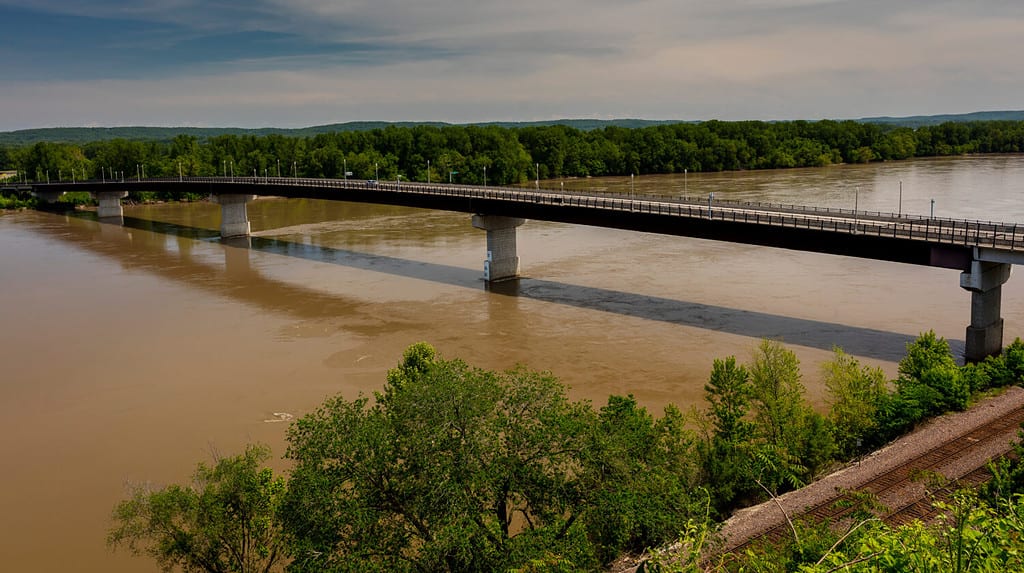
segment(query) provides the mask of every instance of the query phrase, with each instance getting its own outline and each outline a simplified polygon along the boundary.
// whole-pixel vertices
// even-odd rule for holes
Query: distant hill
[[[1024,110],[1020,111],[990,111],[961,114],[932,115],[928,116],[890,117],[887,116],[863,118],[856,121],[868,123],[912,127],[918,127],[951,122],[996,121],[1024,121]]]
[[[202,139],[226,135],[239,135],[263,136],[275,134],[291,137],[311,137],[317,134],[344,131],[364,131],[384,128],[389,126],[406,127],[425,125],[441,127],[455,124],[440,122],[405,122],[359,121],[290,129],[284,128],[235,128],[161,127],[132,126],[128,127],[71,127],[47,128],[0,132],[0,145],[23,146],[42,141],[81,144],[94,141],[121,139],[144,141],[169,141],[178,135],[190,135]],[[988,121],[997,120],[1024,121],[1024,111],[991,111],[962,114],[900,117],[875,117],[858,119],[854,121],[895,126],[917,127],[948,122]],[[464,125],[498,126],[505,128],[521,128],[539,126],[563,125],[582,130],[593,130],[613,126],[632,129],[659,125],[681,123],[700,123],[695,121],[668,120],[618,119],[609,120],[591,119],[562,119],[558,120],[523,122],[485,122]]]

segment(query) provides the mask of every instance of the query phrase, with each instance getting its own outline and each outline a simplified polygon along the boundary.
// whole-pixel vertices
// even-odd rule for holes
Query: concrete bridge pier
[[[472,225],[476,228],[486,231],[487,249],[487,258],[484,264],[484,281],[491,282],[517,278],[519,274],[519,259],[516,246],[516,228],[525,223],[525,219],[511,217],[475,214],[472,218]]]
[[[125,191],[102,191],[93,193],[93,196],[97,199],[98,203],[97,217],[101,220],[119,220],[123,221],[123,209],[120,201],[129,194]]]
[[[246,203],[255,200],[256,195],[230,194],[210,195],[210,200],[221,205],[221,221],[220,232],[222,238],[241,237],[250,235],[250,224],[247,217]]]
[[[38,190],[33,190],[32,195],[46,204],[51,205],[55,204],[59,198],[66,194],[62,191]]]
[[[1001,316],[1001,286],[1009,279],[1011,267],[1010,263],[1002,263],[973,260],[969,271],[963,272],[960,279],[961,287],[971,292],[971,322],[966,331],[965,361],[978,363],[988,356],[1000,353],[1002,349],[1003,323]]]

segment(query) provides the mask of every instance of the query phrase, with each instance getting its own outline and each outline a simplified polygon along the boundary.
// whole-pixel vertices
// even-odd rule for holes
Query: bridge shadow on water
[[[168,223],[125,217],[123,227],[208,242],[221,242],[228,247],[274,254],[473,289],[484,288],[494,294],[528,299],[749,337],[778,339],[786,343],[827,350],[837,345],[852,355],[897,362],[904,356],[906,344],[912,342],[916,336],[882,330],[619,291],[534,278],[523,278],[486,285],[482,279],[482,270],[419,261],[283,240],[259,235],[240,239],[219,239],[218,231]],[[226,294],[266,306],[267,297],[247,297],[245,293],[251,289],[285,289],[287,296],[274,299],[298,297],[306,302],[286,302],[274,309],[306,316],[331,307],[355,304],[352,299],[261,276],[257,271],[245,272],[240,276],[236,273],[235,281]],[[950,341],[955,355],[963,354],[963,340]],[[92,212],[76,212],[75,217],[96,220]]]

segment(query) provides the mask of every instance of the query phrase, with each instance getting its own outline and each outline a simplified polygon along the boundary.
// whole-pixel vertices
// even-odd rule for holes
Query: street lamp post
[[[688,193],[688,168],[684,168],[684,195],[685,197]]]
[[[857,232],[858,215],[859,205],[859,187],[855,187],[855,206],[853,216],[854,214],[854,226],[853,233],[856,234]]]
[[[429,185],[430,181],[430,161],[429,158],[426,162],[427,166],[427,182]]]
[[[378,181],[379,179],[379,169],[378,164],[379,163],[375,162],[375,181]]]
[[[137,164],[137,181],[141,181],[141,165],[139,164]]]
[[[222,172],[224,177],[227,177],[227,162],[226,160],[222,160]]]
[[[539,162],[535,164],[535,171],[536,179],[535,183],[536,189],[540,190],[539,189]]]
[[[278,159],[276,160],[277,164],[277,177],[279,177],[279,179],[281,175],[280,172],[280,159]]]
[[[346,182],[347,180],[347,173],[348,175],[347,166],[347,158],[343,158],[343,177]]]
[[[634,173],[631,173],[630,186],[630,197],[631,201],[633,201],[635,196],[635,194]]]
[[[486,166],[483,166],[483,186],[486,187],[487,185],[487,170]]]
[[[933,197],[930,202],[931,203],[930,218],[934,218],[934,212],[935,200]]]
[[[901,217],[902,209],[902,181],[900,181],[899,184],[899,192],[898,213],[898,217]]]
[[[295,161],[293,161],[293,178],[297,178],[297,162]]]
[[[179,178],[179,182],[181,182],[183,178],[182,171],[181,163],[179,162],[178,161]]]

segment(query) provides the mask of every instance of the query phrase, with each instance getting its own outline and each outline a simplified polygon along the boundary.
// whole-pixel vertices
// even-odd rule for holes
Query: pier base
[[[971,292],[971,322],[966,331],[965,360],[969,362],[980,362],[988,356],[1002,352],[1003,322],[1001,315],[1001,287],[1010,277],[1011,264],[988,262],[973,260],[970,270],[961,274],[961,287]]]
[[[222,238],[241,237],[250,235],[250,224],[248,220],[246,204],[255,199],[256,195],[228,194],[211,195],[210,200],[221,205],[221,221],[220,232]]]
[[[519,259],[516,246],[516,228],[525,223],[525,219],[500,216],[483,215],[477,214],[472,217],[472,225],[476,228],[486,231],[487,249],[487,257],[484,263],[484,281],[491,282],[511,279],[519,277]]]
[[[121,199],[127,197],[128,193],[124,191],[105,191],[93,193],[94,197],[97,199],[98,203],[97,217],[101,220],[119,220],[123,221],[123,209],[121,203]]]

